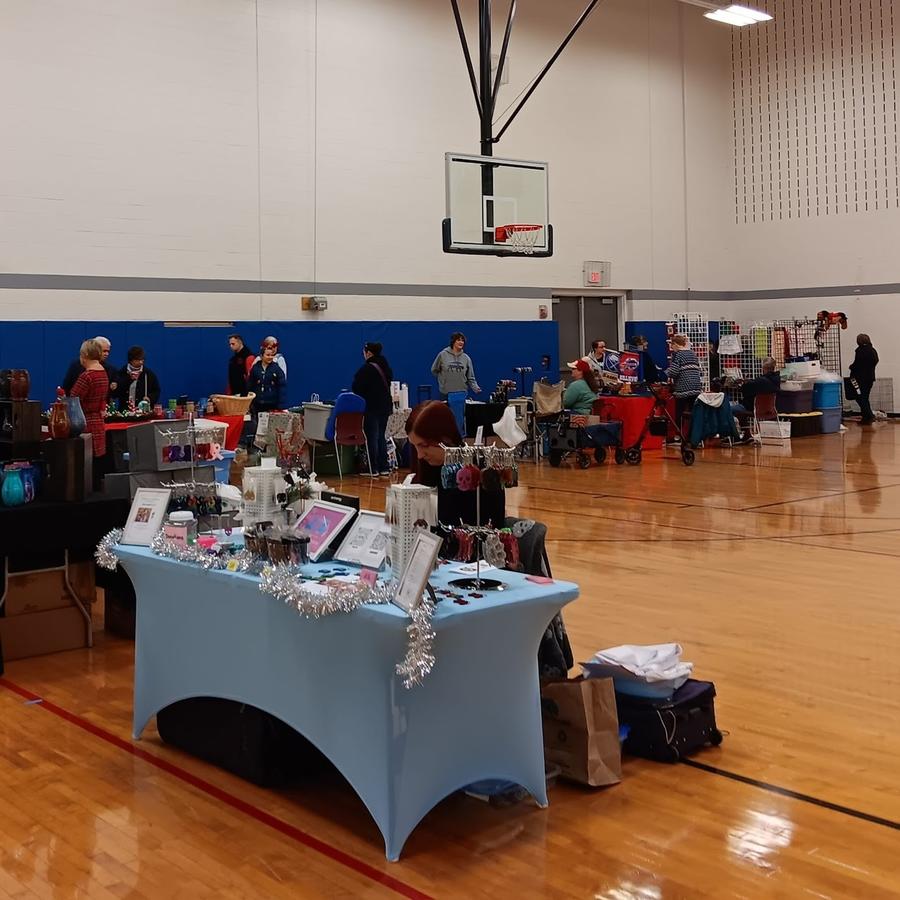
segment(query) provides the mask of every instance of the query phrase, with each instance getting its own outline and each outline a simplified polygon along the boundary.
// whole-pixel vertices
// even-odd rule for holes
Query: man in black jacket
[[[114,396],[117,386],[116,381],[117,371],[115,367],[108,362],[111,348],[111,343],[106,337],[98,336],[94,338],[102,347],[102,357],[101,362],[110,382],[109,396]],[[61,385],[66,394],[69,393],[80,375],[84,371],[79,358],[70,363]]]
[[[743,405],[749,412],[753,411],[755,399],[758,395],[777,394],[781,383],[780,374],[776,369],[775,359],[768,357],[762,361],[762,375],[744,384],[742,388],[742,395]]]
[[[228,395],[247,395],[248,377],[255,361],[255,357],[246,346],[241,335],[235,333],[228,336],[229,345],[233,353],[228,365]]]

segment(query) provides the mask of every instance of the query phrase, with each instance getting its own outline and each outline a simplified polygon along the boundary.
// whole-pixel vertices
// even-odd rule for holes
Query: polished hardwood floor
[[[694,758],[700,767],[626,760],[622,784],[602,791],[557,783],[546,811],[528,802],[500,809],[460,795],[445,799],[412,835],[399,864],[386,864],[379,835],[361,803],[335,775],[279,792],[262,790],[163,745],[154,734],[137,744],[129,739],[133,644],[99,633],[96,648],[9,663],[0,694],[0,898],[447,897],[603,898],[609,900],[710,897],[900,898],[900,429],[888,421],[865,428],[851,422],[845,434],[796,440],[786,447],[707,449],[686,469],[674,454],[648,453],[641,467],[522,466],[522,486],[509,494],[510,511],[548,522],[554,575],[580,583],[582,596],[565,613],[577,660],[612,644],[680,641],[698,677],[715,681],[725,743]],[[371,509],[383,503],[385,481],[346,480]]]

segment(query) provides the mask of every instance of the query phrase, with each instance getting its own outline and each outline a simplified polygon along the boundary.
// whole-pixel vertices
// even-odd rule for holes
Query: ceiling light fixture
[[[715,9],[704,14],[706,18],[739,27],[751,25],[771,20],[773,18],[770,14],[739,5],[732,5],[723,9]]]
[[[711,20],[718,21],[738,27],[746,26],[772,20],[772,15],[752,8],[737,4],[733,4],[726,7],[708,0],[681,0],[681,2],[709,10],[704,15]]]

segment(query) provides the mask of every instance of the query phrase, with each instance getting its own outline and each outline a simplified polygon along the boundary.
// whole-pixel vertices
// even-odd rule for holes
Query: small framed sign
[[[390,537],[390,525],[385,522],[384,514],[365,510],[361,510],[353,522],[335,554],[335,560],[373,569],[379,569],[383,566]]]
[[[171,489],[139,488],[135,494],[121,540],[122,544],[149,546],[157,533],[163,525],[171,496]]]
[[[311,561],[317,561],[340,532],[344,525],[357,514],[355,509],[318,500],[314,500],[308,504],[305,510],[295,523],[294,528],[298,533],[309,537],[309,557]]]
[[[408,613],[420,604],[427,582],[433,571],[443,539],[439,536],[423,530],[417,534],[393,602]]]

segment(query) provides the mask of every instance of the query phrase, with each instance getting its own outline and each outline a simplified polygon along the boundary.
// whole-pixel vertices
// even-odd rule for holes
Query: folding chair
[[[352,392],[346,391],[339,394],[335,401],[335,405],[327,423],[325,433],[326,440],[330,440],[334,443],[338,466],[340,481],[343,477],[340,457],[340,446],[365,446],[370,471],[369,475],[374,478],[377,474],[372,472],[373,465],[365,434],[364,425],[365,399]]]
[[[753,413],[751,429],[751,437],[755,443],[761,443],[762,439],[760,426],[760,422],[767,421],[779,421],[776,405],[776,394],[772,393],[768,394],[759,394],[755,396],[753,406]]]

